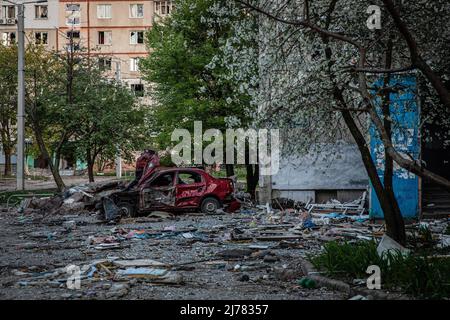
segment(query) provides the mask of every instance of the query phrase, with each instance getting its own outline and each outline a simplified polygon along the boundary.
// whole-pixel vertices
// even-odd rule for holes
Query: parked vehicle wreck
[[[196,168],[164,168],[158,167],[152,169],[144,174],[142,178],[136,186],[130,190],[126,189],[112,194],[108,197],[119,207],[124,215],[132,217],[149,213],[156,210],[163,211],[200,210],[205,213],[214,213],[218,208],[223,208],[228,212],[232,212],[240,208],[240,203],[234,196],[235,189],[233,180],[228,178],[217,178],[213,177],[203,170]]]

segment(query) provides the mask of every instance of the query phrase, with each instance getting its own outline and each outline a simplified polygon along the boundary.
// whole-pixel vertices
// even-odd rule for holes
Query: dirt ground
[[[230,231],[240,231],[255,223],[254,219],[247,214],[221,214],[207,216],[195,213],[178,215],[173,219],[161,219],[137,218],[123,219],[116,225],[101,223],[93,213],[48,216],[34,215],[22,215],[14,211],[0,213],[0,299],[230,299],[286,299],[290,300],[315,299],[347,299],[344,294],[323,288],[305,289],[296,283],[302,276],[297,259],[321,248],[315,242],[301,241],[285,243],[278,241],[269,242],[235,241],[230,239]],[[70,265],[83,266],[99,259],[153,259],[173,266],[170,272],[182,278],[182,282],[174,284],[158,284],[139,278],[117,279],[114,269],[103,270],[81,280],[79,289],[68,289],[66,279],[71,274],[60,271]],[[100,250],[90,243],[92,237],[113,235],[120,228],[127,230],[143,230],[150,233],[160,230],[171,230],[165,236],[145,239],[133,238],[120,241],[120,248]],[[241,252],[250,250],[252,254],[243,256]],[[259,245],[270,247],[248,247]],[[172,232],[179,230],[186,232]]]

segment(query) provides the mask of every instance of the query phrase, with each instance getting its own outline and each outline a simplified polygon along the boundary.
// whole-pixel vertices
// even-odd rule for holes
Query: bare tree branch
[[[351,66],[350,66],[345,69],[349,69],[350,72],[359,72],[368,73],[381,74],[379,73],[387,74],[403,72],[412,70],[416,69],[416,67],[411,65],[411,66],[402,67],[400,68],[385,69],[379,68],[381,69],[367,68],[363,68]]]
[[[382,0],[387,10],[390,14],[397,28],[402,35],[406,42],[408,46],[410,52],[410,56],[412,64],[418,68],[425,76],[430,82],[435,89],[438,94],[441,101],[446,108],[450,108],[450,94],[449,92],[440,78],[423,59],[420,55],[417,43],[408,28],[405,22],[401,18],[400,14],[398,10],[395,6],[392,0]]]
[[[329,37],[338,40],[351,44],[359,49],[360,44],[355,40],[344,35],[326,30],[308,21],[302,20],[287,20],[279,17],[268,12],[263,9],[252,4],[246,1],[238,0],[234,0],[237,2],[248,8],[252,9],[254,11],[264,15],[274,20],[285,24],[297,26],[301,26],[312,30],[320,34],[320,35]]]

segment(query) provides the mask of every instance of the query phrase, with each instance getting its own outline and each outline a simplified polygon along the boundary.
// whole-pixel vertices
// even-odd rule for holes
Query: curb
[[[304,275],[313,280],[320,286],[339,291],[346,293],[349,299],[350,298],[357,295],[361,295],[367,297],[368,300],[389,300],[393,299],[398,300],[411,300],[411,298],[403,294],[396,294],[390,293],[380,290],[373,290],[358,288],[353,288],[347,283],[343,281],[339,280],[332,279],[324,276],[317,275],[318,272],[310,262],[306,260],[301,258],[300,261],[301,268]]]

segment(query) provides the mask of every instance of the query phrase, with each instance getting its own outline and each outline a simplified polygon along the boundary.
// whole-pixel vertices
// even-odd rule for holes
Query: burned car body
[[[212,213],[222,207],[228,212],[232,212],[240,208],[240,203],[234,196],[234,183],[232,179],[224,178],[217,178],[213,177],[203,170],[196,168],[163,168],[159,167],[153,169],[145,174],[139,182],[137,186],[131,190],[120,191],[110,195],[110,199],[122,210],[124,215],[131,216],[142,215],[156,210],[165,211],[175,211],[200,210],[205,213]]]

